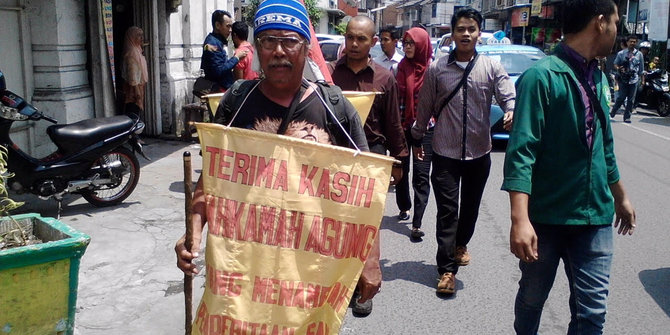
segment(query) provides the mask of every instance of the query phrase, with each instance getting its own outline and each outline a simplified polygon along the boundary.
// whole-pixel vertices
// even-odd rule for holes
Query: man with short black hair
[[[597,58],[608,55],[614,43],[619,22],[616,4],[611,0],[566,0],[563,4],[565,14],[563,23],[564,41],[556,46],[554,54],[539,60],[518,79],[514,126],[511,131],[505,159],[502,189],[509,192],[511,211],[510,250],[518,258],[521,277],[514,310],[515,316],[514,327],[517,334],[537,334],[544,305],[554,282],[558,265],[562,259],[570,290],[569,302],[571,317],[566,334],[601,334],[604,326],[613,248],[613,219],[615,214],[614,228],[620,225],[619,234],[632,234],[635,227],[635,211],[621,183],[614,152],[612,129],[606,113],[609,104],[607,78],[597,67]]]
[[[437,207],[436,228],[437,247],[436,258],[439,279],[436,292],[442,294],[454,294],[456,290],[456,274],[461,266],[469,265],[470,257],[467,246],[474,233],[482,197],[489,174],[491,165],[490,152],[492,148],[490,129],[490,106],[494,96],[504,112],[503,120],[505,129],[511,128],[515,96],[514,87],[506,71],[497,60],[477,53],[476,49],[483,19],[479,12],[471,8],[462,8],[452,18],[453,31],[451,37],[456,46],[454,51],[432,63],[426,72],[417,107],[417,119],[412,129],[414,159],[423,160],[422,140],[430,120],[434,115],[435,121],[432,148],[432,170],[431,179]]]
[[[245,79],[249,80],[258,78],[258,74],[252,68],[254,53],[254,47],[247,41],[248,35],[248,27],[246,23],[241,21],[238,21],[232,24],[232,33],[231,35],[233,43],[237,51],[240,50],[247,52],[245,57],[238,62],[233,71],[235,79]]]
[[[234,80],[232,70],[238,63],[242,59],[246,56],[247,51],[243,50],[238,50],[233,57],[228,58],[226,48],[232,27],[232,16],[227,11],[217,10],[212,13],[211,20],[213,30],[207,36],[203,44],[203,51],[200,68],[204,71],[206,79],[216,83],[214,90],[222,92],[229,88],[232,84]]]
[[[375,98],[364,126],[365,133],[370,151],[379,154],[385,155],[388,149],[391,156],[399,160],[406,158],[409,154],[401,123],[398,100],[397,84],[391,72],[372,60],[369,54],[369,50],[377,41],[373,22],[368,16],[355,16],[348,22],[345,36],[346,52],[344,56],[328,65],[334,83],[345,90],[372,92],[378,92]],[[362,316],[370,315],[372,309],[372,300],[357,299],[355,294],[352,310],[355,314]],[[392,172],[392,184],[397,183],[403,175],[401,164],[394,164]]]
[[[626,106],[624,112],[624,122],[629,123],[635,101],[635,97],[637,92],[637,87],[644,70],[644,59],[642,53],[635,48],[639,39],[634,35],[628,35],[626,42],[627,48],[618,52],[614,62],[614,68],[619,72],[619,90],[616,101],[610,112],[610,117],[614,118],[622,105],[626,100]]]
[[[397,45],[400,35],[397,29],[393,26],[389,25],[381,29],[379,35],[379,42],[382,50],[382,54],[372,59],[376,62],[392,72],[394,76],[397,74],[397,67],[399,63],[403,58],[401,54],[397,52]]]

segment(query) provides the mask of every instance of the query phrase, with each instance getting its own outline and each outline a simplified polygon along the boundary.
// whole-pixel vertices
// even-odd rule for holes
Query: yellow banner
[[[349,100],[356,109],[363,124],[366,120],[371,108],[374,101],[375,96],[380,93],[373,92],[353,91],[343,91],[343,95]]]
[[[371,108],[374,101],[375,95],[379,93],[372,92],[352,91],[343,91],[343,95],[349,100],[356,109],[362,122],[365,123],[365,119],[366,120]],[[222,97],[223,97],[224,93],[214,93],[203,96],[207,99],[211,111],[213,115],[215,115],[219,104]]]
[[[198,122],[197,127],[202,148],[203,166],[202,176],[206,195],[208,224],[206,250],[206,287],[193,324],[193,334],[337,334],[364,263],[373,245],[382,219],[393,159],[370,153],[357,153],[352,150],[285,136]]]

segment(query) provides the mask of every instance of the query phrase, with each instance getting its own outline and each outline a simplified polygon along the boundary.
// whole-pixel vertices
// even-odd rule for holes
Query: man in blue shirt
[[[227,57],[226,46],[228,42],[228,38],[231,32],[233,21],[229,12],[221,10],[217,10],[213,12],[211,19],[213,31],[208,34],[203,44],[203,51],[200,68],[204,70],[205,74],[205,79],[213,81],[217,84],[216,90],[222,92],[229,88],[234,81],[234,78],[232,69],[238,64],[239,60],[245,57],[248,51],[244,50],[238,50],[231,59]]]

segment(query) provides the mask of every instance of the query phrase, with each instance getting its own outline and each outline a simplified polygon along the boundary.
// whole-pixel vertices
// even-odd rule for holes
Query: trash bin
[[[23,230],[36,236],[42,243],[0,250],[0,334],[73,334],[78,283],[78,275],[80,259],[90,241],[90,237],[53,218],[42,217],[38,214],[31,213],[13,216],[14,220],[22,226]],[[3,216],[0,220],[0,235],[17,228],[15,223]]]

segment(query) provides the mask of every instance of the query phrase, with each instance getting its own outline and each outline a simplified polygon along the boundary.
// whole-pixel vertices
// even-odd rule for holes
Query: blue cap
[[[310,40],[311,36],[307,11],[302,2],[298,0],[265,0],[259,4],[254,20],[254,37],[263,31],[273,29],[294,31],[303,36],[306,40]]]

